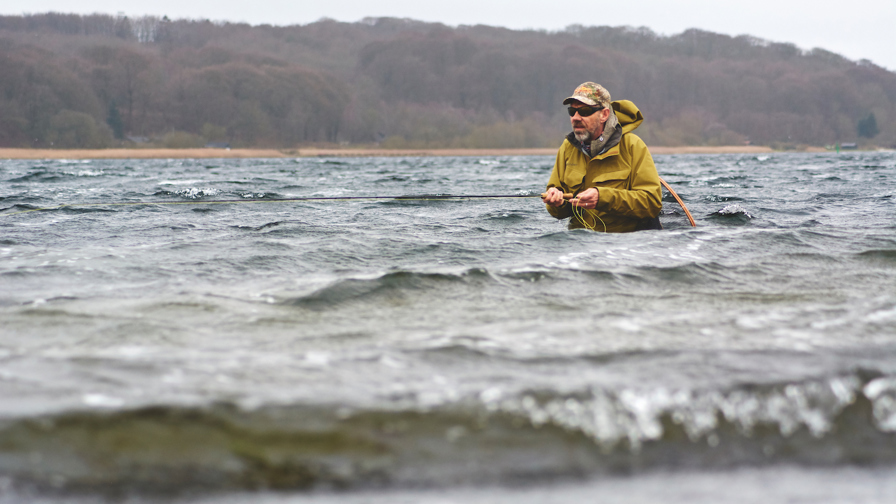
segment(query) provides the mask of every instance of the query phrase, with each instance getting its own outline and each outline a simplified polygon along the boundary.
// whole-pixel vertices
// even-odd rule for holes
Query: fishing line
[[[7,216],[18,215],[28,213],[55,210],[66,208],[133,206],[176,205],[229,204],[268,203],[302,202],[307,201],[336,201],[359,200],[386,200],[419,201],[462,199],[489,199],[542,197],[540,194],[499,194],[477,195],[462,195],[440,194],[392,196],[318,196],[287,198],[265,199],[215,200],[167,201],[98,202],[94,203],[80,203],[62,204],[54,206],[29,209],[1,214]]]
[[[577,206],[572,206],[572,211],[576,218],[588,229],[592,231],[597,231],[597,222],[592,225],[587,221],[586,216],[593,217],[603,225],[603,232],[606,233],[607,229],[605,222],[594,212],[593,214],[591,210],[582,208]]]
[[[116,202],[76,203],[29,209],[7,213],[0,213],[0,215],[9,216],[68,208],[130,206],[151,205],[198,205],[221,204],[277,203],[315,201],[383,200],[420,201],[462,199],[494,199],[543,197],[543,194],[531,193],[526,192],[518,194],[457,195],[444,194],[386,196],[317,196],[269,199],[211,200],[169,201],[150,202],[146,201]],[[694,220],[684,203],[666,181],[660,178],[660,182],[672,195],[684,211],[692,227],[696,227]],[[585,210],[583,215],[577,207],[573,207],[573,213],[588,229],[596,230],[596,221],[593,227],[584,218],[584,214],[594,217],[602,223],[606,233],[606,224],[597,215]],[[571,199],[573,194],[564,194],[564,199]]]
[[[590,225],[584,217],[584,215],[593,216],[603,224],[604,232],[608,232],[605,222],[598,216],[587,209],[581,209],[573,205],[572,210],[573,215],[587,228],[596,232],[596,221],[594,226]],[[692,228],[697,226],[689,210],[676,192],[672,188],[662,177],[658,177],[662,185],[673,197],[685,213]],[[572,193],[564,193],[563,197],[566,201],[575,197]]]

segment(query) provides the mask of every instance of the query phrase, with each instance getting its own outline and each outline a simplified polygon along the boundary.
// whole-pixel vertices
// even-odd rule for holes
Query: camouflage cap
[[[564,100],[562,104],[567,105],[572,101],[577,101],[590,106],[599,106],[605,108],[610,108],[611,97],[609,92],[602,86],[593,82],[585,82],[577,87],[572,95]]]

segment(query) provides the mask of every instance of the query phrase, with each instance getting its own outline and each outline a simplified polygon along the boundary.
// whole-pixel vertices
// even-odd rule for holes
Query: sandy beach
[[[197,158],[278,158],[301,157],[349,157],[396,156],[501,156],[524,155],[555,155],[556,148],[509,149],[421,149],[397,150],[366,148],[308,148],[286,149],[222,149],[204,148],[180,149],[41,149],[0,148],[0,159],[132,159]],[[763,146],[723,146],[707,147],[703,146],[667,147],[656,146],[650,148],[653,155],[682,154],[766,153],[773,152],[771,148]],[[824,150],[820,148],[810,148],[810,150]]]

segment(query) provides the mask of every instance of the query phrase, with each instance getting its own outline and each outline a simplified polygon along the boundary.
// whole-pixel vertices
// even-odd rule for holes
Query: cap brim
[[[564,105],[568,105],[570,103],[574,101],[582,103],[586,105],[593,106],[598,106],[598,102],[585,97],[579,96],[573,96],[566,98],[563,102]]]

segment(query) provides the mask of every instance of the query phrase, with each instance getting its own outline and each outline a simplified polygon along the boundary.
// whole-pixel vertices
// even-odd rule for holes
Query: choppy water
[[[567,228],[547,214],[538,198],[489,200],[369,200],[205,205],[202,200],[428,194],[512,194],[541,192],[553,160],[544,157],[215,160],[0,161],[0,498],[6,501],[164,497],[203,502],[286,502],[296,498],[327,502],[570,502],[602,491],[608,502],[718,502],[718,482],[771,501],[816,494],[815,502],[886,502],[896,498],[896,153],[656,156],[659,172],[686,201],[699,226],[692,230],[673,199],[666,197],[662,230],[614,236]],[[21,211],[60,205],[127,202],[146,205],[73,206],[26,213]],[[819,481],[835,488],[819,492]]]

